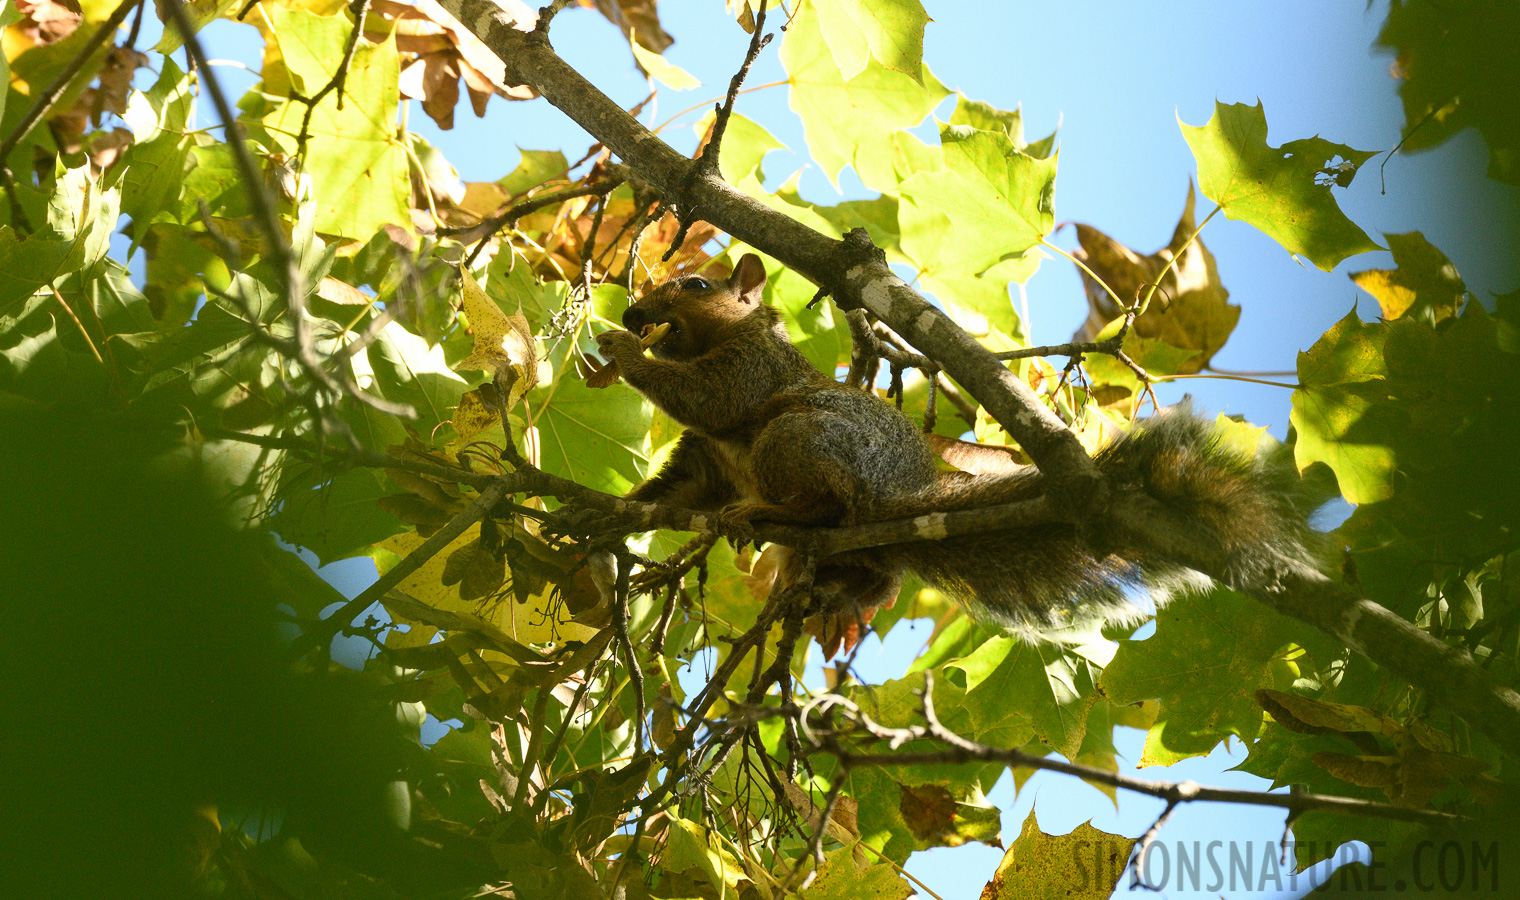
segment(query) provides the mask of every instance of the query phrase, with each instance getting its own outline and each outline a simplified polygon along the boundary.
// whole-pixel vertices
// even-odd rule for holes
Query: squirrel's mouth
[[[647,347],[652,348],[672,335],[680,331],[679,323],[672,319],[661,319],[646,324],[642,330],[641,337]]]

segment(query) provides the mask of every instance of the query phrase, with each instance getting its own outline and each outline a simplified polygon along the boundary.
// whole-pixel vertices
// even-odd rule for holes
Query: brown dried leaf
[[[617,25],[627,38],[636,33],[640,45],[656,53],[662,53],[674,40],[660,25],[657,8],[657,0],[578,0],[582,7],[596,9],[610,21]]]
[[[344,282],[326,275],[319,283],[317,295],[323,299],[336,304],[364,306],[368,305],[373,299],[356,288]]]
[[[847,844],[860,837],[858,827],[858,803],[850,797],[840,796],[828,823],[827,836]],[[785,782],[783,786],[788,800],[802,816],[810,829],[816,830],[821,819],[822,805],[814,801],[807,791],[792,782]]]
[[[453,128],[453,110],[459,99],[459,76],[458,55],[450,50],[423,56],[424,72],[422,80],[423,92],[423,110],[445,131]]]
[[[946,462],[963,472],[975,475],[1009,474],[1028,467],[1020,462],[1014,448],[998,445],[989,445],[958,440],[931,433],[925,435],[933,450]]]
[[[478,118],[484,118],[487,102],[494,91],[494,87],[489,78],[461,57],[459,61],[460,70],[471,101],[472,110]]]
[[[1137,319],[1133,328],[1139,336],[1160,340],[1173,347],[1199,352],[1176,369],[1184,374],[1200,371],[1223,345],[1238,322],[1241,308],[1227,303],[1228,291],[1221,285],[1213,256],[1199,237],[1182,250],[1195,229],[1195,192],[1190,184],[1184,212],[1167,246],[1148,256],[1141,256],[1093,227],[1081,223],[1076,226],[1081,248],[1073,254],[1102,278],[1128,304],[1144,294],[1170,260],[1181,252],[1176,264],[1161,281],[1147,311]],[[1074,341],[1094,341],[1103,328],[1123,314],[1110,296],[1085,272],[1080,272],[1087,294],[1090,312],[1082,327],[1072,336]]]
[[[426,55],[447,51],[455,60],[460,72],[465,65],[474,71],[467,84],[473,93],[493,93],[511,100],[534,99],[538,94],[526,86],[505,84],[505,67],[499,58],[434,0],[372,0],[371,14],[395,22],[398,35],[398,50]],[[538,19],[538,13],[520,0],[493,0],[517,29],[531,31]],[[412,97],[420,97],[426,94],[415,80],[404,83],[403,92]],[[434,108],[428,112],[437,121],[445,95],[440,93],[434,99]],[[366,32],[376,41],[386,37],[383,27]],[[483,113],[485,101],[471,97],[478,116]],[[449,46],[447,50],[431,38],[446,37]],[[419,71],[413,79],[420,79],[423,73]],[[458,99],[456,83],[454,104]]]
[[[77,28],[82,18],[82,10],[77,0],[17,0],[16,6],[23,18],[11,26],[14,31],[26,37],[36,46],[45,46],[67,37]]]
[[[450,510],[440,507],[414,494],[399,494],[379,498],[376,502],[381,509],[391,513],[409,524],[421,526],[425,525],[440,526],[448,522],[454,513]]]
[[[466,602],[472,602],[496,593],[505,581],[506,571],[505,559],[498,558],[488,550],[477,543],[477,549],[464,572],[459,585],[460,599]]]
[[[1393,737],[1403,735],[1404,729],[1397,722],[1368,708],[1316,700],[1274,690],[1259,690],[1254,697],[1278,722],[1291,730],[1309,734],[1324,734],[1326,730],[1344,733],[1365,732]]]
[[[672,702],[673,693],[671,683],[663,680],[657,691],[657,699],[653,707],[651,719],[651,739],[661,751],[667,750],[674,741],[676,728],[674,709]]]
[[[146,54],[125,46],[116,46],[108,53],[98,74],[98,86],[93,90],[90,103],[90,115],[92,123],[98,127],[103,114],[108,112],[119,116],[125,113],[136,69],[150,64]]]
[[[943,787],[931,784],[919,785],[899,784],[901,795],[899,809],[906,825],[918,840],[926,844],[936,844],[942,836],[953,833],[956,802],[953,796]]]
[[[93,173],[97,174],[113,165],[133,142],[134,137],[132,131],[118,127],[108,132],[95,132],[90,135],[88,151]]]
[[[473,563],[475,555],[482,549],[478,538],[450,552],[445,561],[440,581],[444,586],[452,586],[459,583],[464,577],[466,572]]]

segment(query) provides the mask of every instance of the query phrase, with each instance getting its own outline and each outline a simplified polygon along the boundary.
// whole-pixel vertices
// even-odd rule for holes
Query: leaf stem
[[[1281,387],[1296,390],[1302,389],[1302,385],[1271,381],[1237,375],[1213,374],[1182,374],[1162,376],[1152,376],[1152,380],[1156,382],[1162,382],[1185,379],[1212,379],[1227,380]]]
[[[1219,213],[1222,207],[1217,206],[1195,228],[1192,233],[1149,285],[1149,289],[1139,304],[1139,312],[1144,312],[1166,274],[1172,270],[1178,261],[1212,218]]]
[[[1128,310],[1130,308],[1105,281],[1083,262],[1068,252],[1041,238],[1040,245],[1057,253],[1077,266],[1103,288],[1104,290],[1120,309]]]

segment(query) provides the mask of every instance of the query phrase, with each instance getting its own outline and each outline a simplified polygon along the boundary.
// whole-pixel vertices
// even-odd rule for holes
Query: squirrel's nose
[[[644,311],[635,306],[631,306],[622,314],[622,321],[624,328],[636,334],[640,333],[646,324],[646,316]]]

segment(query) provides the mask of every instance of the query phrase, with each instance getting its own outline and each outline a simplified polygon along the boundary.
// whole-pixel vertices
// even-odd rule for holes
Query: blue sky
[[[924,1],[933,21],[925,37],[925,61],[945,84],[1003,109],[1022,107],[1030,137],[1061,127],[1056,220],[1089,223],[1145,254],[1168,241],[1196,168],[1176,123],[1204,124],[1217,100],[1264,104],[1272,145],[1316,135],[1361,149],[1389,150],[1397,141],[1402,117],[1387,55],[1371,50],[1387,4],[1306,0],[1265,4],[1092,0],[1080,4]],[[1342,208],[1371,235],[1418,230],[1448,254],[1479,299],[1516,288],[1516,191],[1483,178],[1487,150],[1471,129],[1437,150],[1390,160],[1382,193],[1376,157],[1339,196]],[[1364,319],[1376,316],[1376,306],[1347,279],[1346,272],[1393,266],[1387,252],[1352,257],[1330,274],[1298,262],[1260,231],[1219,217],[1203,232],[1233,302],[1244,307],[1240,324],[1214,365],[1231,370],[1292,370],[1296,356],[1359,301]],[[494,98],[485,121],[460,108],[453,131],[441,132],[413,105],[410,126],[439,147],[467,180],[493,180],[515,167],[518,148],[563,149],[573,160],[590,139],[544,101],[509,104]],[[665,56],[700,79],[704,86],[682,93],[665,90],[643,120],[655,123],[723,91],[748,38],[726,18],[719,0],[662,0],[660,17],[676,40]],[[1040,774],[1016,796],[1007,776],[989,798],[1004,809],[1004,840],[1015,838],[1032,804],[1046,832],[1064,833],[1089,818],[1103,830],[1139,835],[1160,811],[1161,802],[1122,794],[1117,810],[1099,791],[1071,779]],[[595,13],[571,8],[554,23],[555,48],[600,88],[628,107],[649,93],[619,32]],[[1180,809],[1161,836],[1164,842],[1251,841],[1252,856],[1281,837],[1283,815],[1256,808],[1196,804]],[[1165,403],[1190,392],[1204,411],[1241,414],[1285,437],[1291,394],[1283,388],[1198,378],[1157,391]],[[1070,263],[1048,259],[1028,285],[1031,336],[1037,344],[1066,341],[1085,314],[1082,288]],[[991,875],[1001,853],[981,846],[916,854],[908,868],[945,898],[974,896]],[[777,183],[808,162],[800,122],[789,110],[784,87],[742,96],[738,108],[793,149],[770,156],[765,169]],[[890,635],[885,648],[870,644],[858,659],[862,675],[873,682],[899,676],[927,636],[928,627],[904,622]],[[1224,771],[1241,757],[1221,752],[1165,770],[1144,770],[1142,777],[1244,787],[1262,787],[1254,777]],[[257,63],[257,40],[248,27],[219,22],[209,30],[209,55]],[[871,195],[846,171],[838,195],[815,167],[800,180],[804,197],[822,203]],[[328,568],[340,588],[353,595],[374,573],[368,562]],[[1166,890],[1165,897],[1276,897],[1270,889]],[[749,86],[783,79],[774,42],[755,65]],[[694,112],[664,133],[679,149],[692,150]],[[1139,756],[1141,733],[1123,730],[1117,742],[1129,761]],[[218,67],[234,91],[252,82],[245,72]],[[1069,227],[1053,239],[1068,250],[1076,243]],[[1199,197],[1200,220],[1213,205]]]

